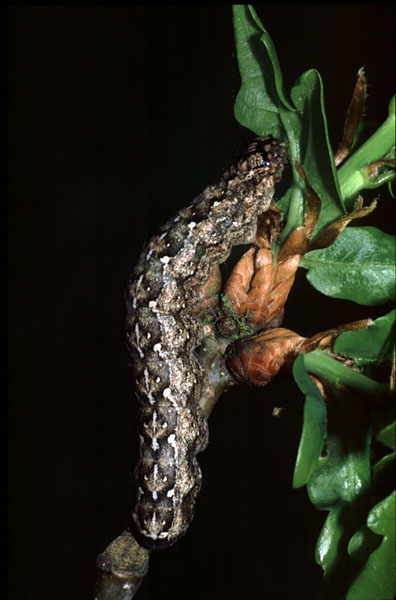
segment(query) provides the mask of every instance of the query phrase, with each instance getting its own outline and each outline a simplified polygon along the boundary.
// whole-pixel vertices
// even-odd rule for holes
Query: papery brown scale
[[[363,67],[359,69],[359,70],[351,102],[348,109],[342,142],[334,157],[335,166],[338,166],[349,154],[357,131],[363,117],[367,92],[367,84]]]
[[[253,325],[261,321],[266,309],[267,297],[271,287],[272,281],[273,270],[271,253],[269,249],[258,249],[253,247],[241,258],[231,274],[226,286],[225,291],[226,297],[232,305],[239,317],[243,317],[248,310]]]
[[[256,270],[250,284],[250,289],[246,295],[244,301],[240,303],[239,310],[241,315],[245,314],[248,310],[251,317],[251,323],[256,324],[262,321],[263,317],[266,318],[268,299],[268,295],[271,289],[273,277],[273,270],[271,252],[268,250],[261,249],[257,251],[255,264]]]
[[[304,338],[290,330],[283,328],[273,328],[247,338],[239,340],[231,345],[227,352],[227,365],[237,381],[254,386],[264,386],[277,375],[290,368],[299,352],[300,345],[304,342]]]
[[[295,277],[300,259],[300,256],[295,255],[284,260],[281,264],[277,264],[271,284],[271,288],[266,300],[266,310],[260,324],[262,328],[273,319],[280,311],[283,307],[287,299],[294,282]]]
[[[234,308],[238,316],[242,317],[249,312],[250,323],[261,329],[261,323],[266,321],[266,316],[267,297],[272,287],[274,271],[272,254],[270,245],[272,240],[279,236],[281,217],[281,211],[273,205],[268,211],[261,216],[254,245],[246,252],[235,266],[227,282],[225,289],[225,295]]]
[[[368,207],[363,207],[363,200],[360,196],[356,202],[353,210],[349,214],[339,218],[324,229],[319,236],[316,237],[309,245],[308,251],[326,248],[333,244],[352,220],[364,217],[371,213],[376,208],[377,202],[375,199]]]
[[[231,274],[228,279],[225,289],[225,295],[235,310],[238,316],[243,316],[243,313],[239,305],[247,298],[247,290],[250,285],[251,279],[254,273],[254,260],[255,248],[251,247],[240,259],[233,269]]]

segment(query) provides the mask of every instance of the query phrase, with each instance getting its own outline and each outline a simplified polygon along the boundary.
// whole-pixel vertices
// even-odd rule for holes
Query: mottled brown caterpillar
[[[227,259],[234,245],[254,242],[258,218],[269,206],[273,197],[275,184],[280,178],[286,158],[285,144],[268,137],[253,140],[242,158],[226,172],[216,184],[208,187],[187,206],[161,228],[158,234],[152,237],[129,277],[126,293],[126,336],[140,407],[139,425],[140,441],[140,458],[135,470],[137,496],[133,519],[139,541],[149,548],[163,548],[176,542],[186,531],[193,517],[194,503],[201,484],[201,472],[195,456],[208,444],[208,426],[199,404],[201,396],[207,384],[207,375],[200,362],[197,351],[204,340],[205,330],[195,310],[202,300],[202,291],[214,267]]]

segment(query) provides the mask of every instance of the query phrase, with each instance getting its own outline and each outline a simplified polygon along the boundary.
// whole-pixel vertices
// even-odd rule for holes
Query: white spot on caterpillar
[[[148,308],[155,309],[157,305],[157,302],[152,300],[151,300],[148,305],[150,307]]]
[[[153,430],[154,434],[156,432],[157,416],[158,416],[156,411],[154,411],[153,414]]]
[[[149,376],[147,366],[144,370],[145,383],[147,394],[150,404],[155,404],[156,401],[152,394],[152,393],[149,386]]]
[[[136,288],[136,294],[140,286],[144,276],[144,274],[141,274],[138,279],[137,281]]]
[[[153,346],[153,350],[154,352],[158,352],[158,354],[161,350],[161,343],[158,343]]]
[[[168,536],[170,532],[169,531],[166,531],[162,532],[159,536],[159,538],[163,539],[167,537],[168,537]],[[161,524],[164,525],[165,525],[165,521],[162,521]]]
[[[155,462],[153,472],[153,478],[154,488],[156,485],[156,481],[158,474],[158,466]]]
[[[177,411],[179,411],[179,407],[178,407],[177,403],[172,395],[172,392],[170,388],[165,388],[163,392],[163,397],[170,400],[171,404],[174,406]]]
[[[196,226],[197,225],[196,222],[193,221],[188,224],[188,229],[189,227],[190,231],[194,229]]]
[[[161,262],[165,265],[167,265],[171,259],[169,256],[165,256],[161,258],[160,257],[160,262]]]
[[[149,384],[149,376],[147,366],[144,370],[145,384],[147,392],[148,391],[150,391]]]
[[[135,328],[136,342],[138,351],[141,358],[144,358],[144,353],[141,349],[140,344],[140,334],[139,327],[138,323],[136,323]]]
[[[172,447],[176,447],[175,438],[175,433],[174,435],[173,433],[168,436],[167,441]]]
[[[170,490],[167,493],[167,497],[169,497],[169,498],[173,496],[174,496],[175,490],[174,488]]]
[[[156,522],[156,512],[154,509],[152,519],[151,518],[151,523],[153,527],[154,528],[155,528]],[[156,539],[157,535],[155,534],[154,534]]]
[[[152,442],[151,446],[154,451],[156,451],[160,448],[159,447],[158,441],[156,437],[153,437],[152,440]]]
[[[158,496],[157,492],[155,489],[152,493],[152,496],[153,500],[157,500]]]

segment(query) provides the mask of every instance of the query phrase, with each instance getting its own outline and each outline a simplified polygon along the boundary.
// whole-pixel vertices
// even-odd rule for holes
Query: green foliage
[[[293,480],[293,487],[298,488],[303,486],[310,480],[313,473],[319,463],[327,458],[321,459],[321,454],[326,436],[327,432],[327,418],[326,407],[320,392],[310,377],[304,363],[304,356],[298,357],[293,366],[293,371],[295,379],[301,391],[306,395],[304,407],[304,412],[303,429],[296,461]]]
[[[296,462],[293,482],[294,488],[306,485],[311,502],[320,510],[327,510],[328,514],[318,540],[316,550],[316,561],[324,570],[322,598],[328,600],[345,598],[349,600],[393,599],[395,592],[394,512],[390,510],[394,497],[394,488],[395,436],[394,408],[386,403],[387,397],[383,396],[387,409],[373,409],[372,400],[379,401],[378,384],[369,385],[358,379],[367,377],[343,365],[328,372],[328,360],[334,360],[320,352],[316,351],[299,357],[294,364],[294,378],[305,396],[303,429]],[[367,352],[371,341],[387,363],[392,352],[394,316],[394,311],[380,318],[364,331],[343,333],[339,338],[344,354],[357,356],[367,365],[372,365],[372,353]],[[325,403],[308,375],[313,372],[331,384]],[[394,450],[373,463],[373,458],[384,445]]]
[[[351,227],[346,229],[334,244],[327,248],[310,252],[301,259],[300,266],[306,268],[308,281],[320,292],[330,297],[351,300],[362,305],[376,305],[395,300],[395,237],[384,233],[375,227]]]
[[[298,78],[290,93],[293,104],[287,99],[279,63],[274,46],[267,32],[252,7],[244,5],[235,5],[234,10],[234,21],[237,55],[242,84],[235,103],[235,117],[243,125],[259,135],[272,135],[288,142],[293,174],[293,183],[288,194],[290,198],[287,225],[281,238],[282,242],[302,221],[304,202],[303,194],[304,185],[295,168],[295,160],[302,162],[312,186],[321,198],[323,207],[316,230],[317,234],[328,224],[344,214],[345,210],[340,194],[328,133],[324,105],[324,94],[322,81],[319,73],[312,68]]]
[[[341,356],[352,358],[356,366],[361,366],[375,364],[379,365],[385,362],[391,363],[395,352],[395,309],[389,313],[379,318],[365,330],[352,331],[344,333],[337,338],[334,347],[334,351]]]
[[[292,484],[297,488],[306,485],[309,497],[315,507],[328,513],[317,543],[316,560],[324,571],[323,600],[392,600],[395,595],[395,504],[394,478],[395,452],[395,418],[393,401],[389,396],[389,375],[395,354],[394,341],[395,310],[377,320],[364,330],[347,332],[339,336],[333,351],[353,361],[354,369],[319,350],[297,358],[293,370],[295,381],[305,396],[303,427]],[[388,160],[394,153],[395,98],[388,106],[388,116],[383,125],[362,143],[357,143],[351,155],[337,171],[328,135],[323,86],[320,75],[314,68],[302,74],[288,92],[285,88],[274,44],[253,8],[248,5],[235,5],[233,9],[236,48],[242,84],[235,103],[235,116],[239,123],[259,135],[272,135],[287,142],[292,168],[292,180],[287,191],[278,203],[285,216],[286,224],[280,239],[280,245],[303,220],[305,186],[295,167],[296,158],[302,163],[312,186],[322,201],[322,208],[314,236],[347,212],[361,190],[380,186],[394,179],[394,165]],[[327,249],[310,252],[301,261],[311,285],[324,294],[368,306],[381,304],[394,299],[395,281],[395,238],[372,227],[346,228],[336,242]],[[326,383],[326,399],[311,378],[311,373]],[[385,159],[374,177],[369,171],[370,164]]]

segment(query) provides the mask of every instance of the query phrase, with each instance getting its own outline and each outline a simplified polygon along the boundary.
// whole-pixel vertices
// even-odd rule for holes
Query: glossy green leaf
[[[370,453],[371,427],[367,412],[361,410],[361,399],[357,396],[346,393],[335,392],[328,407],[327,461],[317,466],[307,486],[311,501],[320,510],[329,510],[329,513],[319,537],[316,549],[316,559],[324,571],[323,599],[330,600],[342,597],[356,571],[356,563],[349,558],[347,551],[349,541],[355,532],[360,528],[367,513],[367,495],[370,485]]]
[[[395,450],[395,435],[396,437],[395,428],[395,420],[393,422],[384,427],[376,436],[377,441],[378,441],[391,448]]]
[[[321,199],[322,207],[313,238],[328,224],[345,214],[345,209],[341,199],[331,146],[329,140],[324,102],[324,92],[321,76],[316,70],[312,69],[300,76],[291,91],[291,97],[298,111],[297,113],[291,112],[280,106],[279,111],[282,122],[288,137],[290,158],[293,170],[293,186],[286,226],[280,237],[281,246],[293,230],[303,222],[305,186],[295,168],[295,161],[299,160],[303,165],[310,184]]]
[[[396,311],[394,310],[386,315],[377,319],[364,330],[345,332],[338,337],[334,345],[334,352],[339,355],[346,357],[353,358],[355,365],[360,366],[371,364],[380,364],[385,361],[392,362],[395,349],[395,319]]]
[[[394,471],[394,465],[396,457],[396,453],[395,451],[384,456],[374,465],[373,469],[373,473],[374,483],[378,486],[378,481],[385,476],[386,477],[387,473],[393,475]],[[393,421],[392,425],[394,431],[395,425]],[[395,441],[393,438],[392,443],[394,447]]]
[[[371,531],[365,523],[352,537],[349,542],[347,550],[349,555],[356,561],[361,563],[365,563],[373,551],[376,550],[381,542],[381,538]]]
[[[287,139],[291,164],[293,171],[293,183],[290,194],[286,197],[290,200],[286,226],[279,241],[281,245],[291,232],[302,223],[303,215],[305,186],[295,168],[295,160],[300,160],[306,170],[310,183],[322,199],[322,208],[316,232],[345,213],[345,209],[340,195],[333,157],[328,134],[324,102],[323,84],[319,73],[315,70],[308,71],[299,77],[290,94],[295,107],[287,96],[275,47],[268,33],[251,5],[233,5],[235,39],[238,63],[242,84],[236,99],[234,110],[235,116],[239,123],[259,135],[271,134],[282,139]]]
[[[283,104],[286,109],[290,111],[294,111],[296,110],[289,101],[285,92],[282,74],[276,50],[271,38],[258,16],[252,5],[248,5],[248,10],[249,10],[253,20],[256,24],[258,28],[262,33],[260,36],[260,41],[265,47],[273,69],[273,77],[269,77],[273,82],[274,87],[276,91],[276,101],[277,106]]]
[[[267,52],[265,52],[260,38],[263,33],[263,27],[258,25],[258,19],[253,9],[247,5],[233,5],[233,15],[237,58],[242,84],[235,102],[234,112],[236,120],[242,125],[258,135],[272,135],[277,138],[284,138],[285,136],[278,112],[278,98],[273,66]]]
[[[306,484],[309,480],[318,464],[326,434],[326,408],[322,397],[317,387],[309,376],[304,364],[303,357],[299,356],[295,362],[293,368],[293,374],[296,382],[301,390],[306,396],[304,407],[303,428],[297,456],[293,479],[293,488],[299,488]]]
[[[329,248],[310,252],[301,259],[300,266],[308,270],[307,279],[317,290],[330,297],[351,300],[363,305],[376,305],[395,299],[395,237],[384,233],[373,227],[348,227]]]
[[[317,70],[311,69],[300,76],[291,91],[291,97],[303,120],[302,135],[299,140],[301,161],[306,171],[310,184],[320,197],[322,204],[322,209],[316,229],[316,234],[326,225],[346,213],[341,199],[335,167],[333,154],[330,143],[324,101],[324,91],[321,76]]]
[[[374,599],[389,600],[394,600],[396,589],[395,585],[396,579],[395,546],[395,505],[396,493],[394,490],[389,496],[377,504],[370,512],[367,519],[367,527],[375,534],[383,536],[381,543],[369,556],[365,565],[355,579],[350,587],[346,596],[346,600],[370,600]]]
[[[394,451],[386,455],[376,462],[372,469],[372,476],[371,503],[374,504],[378,502],[388,495],[395,487],[395,468],[396,452]]]

